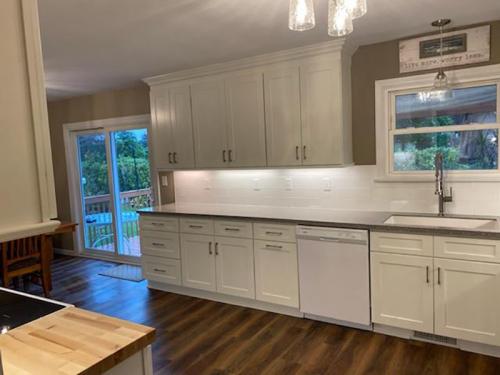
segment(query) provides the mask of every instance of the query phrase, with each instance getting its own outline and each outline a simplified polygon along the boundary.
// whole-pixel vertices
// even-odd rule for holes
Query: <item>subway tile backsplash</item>
[[[410,212],[437,212],[437,199],[434,194],[434,182],[416,183],[386,183],[374,182],[376,175],[376,166],[353,166],[342,168],[281,169],[249,170],[185,171],[175,172],[175,195],[177,203],[237,204],[300,207],[314,207],[338,209]],[[446,208],[448,213],[465,214],[490,215],[500,216],[500,183],[488,182],[479,183],[458,183],[448,184],[454,188],[454,202],[447,204]]]

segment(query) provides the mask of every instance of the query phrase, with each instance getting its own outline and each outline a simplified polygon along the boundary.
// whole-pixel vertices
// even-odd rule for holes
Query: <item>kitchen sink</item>
[[[384,224],[402,225],[449,228],[468,229],[474,229],[483,228],[495,224],[497,220],[491,219],[477,219],[453,217],[420,216],[393,215],[386,220]]]

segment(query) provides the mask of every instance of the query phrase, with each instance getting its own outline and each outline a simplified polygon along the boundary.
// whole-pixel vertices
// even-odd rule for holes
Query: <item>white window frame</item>
[[[425,133],[464,130],[464,125],[456,125],[430,128],[414,129],[416,128],[395,130],[395,96],[407,93],[411,93],[431,87],[436,73],[429,73],[420,75],[376,81],[375,86],[376,134],[376,151],[378,176],[376,180],[382,182],[405,182],[432,181],[434,177],[434,171],[393,171],[393,143],[395,134],[416,133],[420,132]],[[493,84],[497,84],[497,122],[493,124],[467,124],[467,130],[498,129],[500,135],[500,64],[469,68],[446,72],[450,82],[454,87],[466,87]],[[493,170],[457,171],[447,171],[448,179],[452,181],[500,181],[500,162],[498,168]]]

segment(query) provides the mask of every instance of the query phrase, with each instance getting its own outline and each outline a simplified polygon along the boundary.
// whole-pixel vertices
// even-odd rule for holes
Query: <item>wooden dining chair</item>
[[[0,246],[1,252],[3,286],[8,287],[11,281],[16,278],[22,277],[26,280],[33,275],[40,276],[41,282],[45,296],[48,297],[50,292],[50,261],[48,251],[49,238],[45,235],[39,235],[2,243]]]

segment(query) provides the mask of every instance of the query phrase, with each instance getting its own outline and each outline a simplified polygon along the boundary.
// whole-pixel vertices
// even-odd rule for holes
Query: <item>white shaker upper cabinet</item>
[[[150,99],[151,101],[152,127],[153,136],[151,137],[153,145],[153,155],[156,168],[163,169],[167,169],[172,168],[173,164],[172,155],[174,149],[171,123],[169,116],[170,105],[169,98],[169,87],[158,87],[151,91]]]
[[[153,134],[152,138],[153,144],[154,159],[157,169],[194,168],[193,131],[191,113],[189,85],[183,85],[177,86],[158,87],[151,91],[151,104]]]
[[[302,135],[302,153],[303,165],[331,165],[343,163],[342,113],[341,80],[342,80],[340,63],[329,61],[322,63],[305,63],[301,65],[300,72]]]
[[[266,166],[266,144],[264,110],[263,74],[258,73],[244,73],[227,78],[225,81],[227,104],[228,132],[228,159],[230,167],[259,167]]]
[[[296,166],[302,164],[301,120],[300,115],[300,91],[299,68],[284,68],[272,70],[265,72],[264,77],[266,116],[267,151],[268,163],[269,166]]]
[[[194,138],[196,166],[200,168],[208,168],[229,167],[229,157],[227,147],[227,132],[226,111],[225,88],[223,80],[213,80],[194,83],[191,86],[192,114],[193,118]]]

